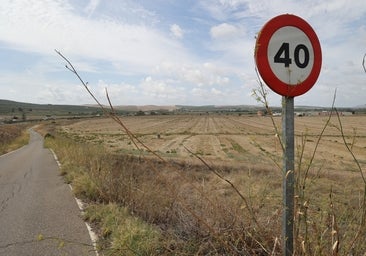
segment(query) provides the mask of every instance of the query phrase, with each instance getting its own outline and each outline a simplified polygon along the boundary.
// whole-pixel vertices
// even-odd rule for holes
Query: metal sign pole
[[[259,73],[267,85],[275,92],[282,95],[282,130],[284,148],[283,157],[283,255],[288,256],[292,256],[294,251],[294,141],[294,97],[301,95],[305,93],[312,88],[318,78],[321,68],[322,58],[320,42],[313,28],[303,19],[294,15],[288,14],[283,14],[273,18],[264,25],[257,37],[255,48],[255,58]]]
[[[282,96],[282,131],[284,147],[283,164],[283,255],[288,256],[292,256],[294,249],[294,235],[293,237],[294,229],[294,97],[288,97]]]

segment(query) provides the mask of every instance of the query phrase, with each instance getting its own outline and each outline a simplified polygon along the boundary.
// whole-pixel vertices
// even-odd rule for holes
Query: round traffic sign
[[[310,90],[315,83],[320,73],[322,58],[320,43],[316,34],[310,25],[304,20],[296,15],[285,14],[273,18],[264,25],[259,34],[256,41],[255,54],[255,59],[258,70],[265,83],[274,91],[282,96],[293,97],[301,95]]]

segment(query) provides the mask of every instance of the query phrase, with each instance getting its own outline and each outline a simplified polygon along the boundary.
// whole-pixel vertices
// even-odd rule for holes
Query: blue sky
[[[362,67],[362,59],[366,51],[366,9],[362,0],[306,0],[302,1],[280,0],[275,1],[263,0],[106,0],[2,0],[0,7],[0,98],[25,102],[57,104],[89,104],[94,102],[75,77],[64,66],[64,61],[54,52],[55,48],[69,58],[101,102],[106,103],[104,92],[106,87],[114,105],[208,105],[258,104],[252,95],[252,90],[258,87],[253,54],[256,35],[267,21],[278,15],[288,13],[300,16],[311,24],[318,36],[322,47],[323,59],[322,71],[317,82],[309,92],[295,99],[295,105],[330,106],[336,89],[337,93],[336,105],[346,107],[366,104],[366,76]],[[270,91],[270,104],[280,106],[280,97]]]

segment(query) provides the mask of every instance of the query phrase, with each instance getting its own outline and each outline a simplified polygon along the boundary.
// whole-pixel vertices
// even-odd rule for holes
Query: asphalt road
[[[81,213],[69,187],[59,175],[58,166],[51,152],[43,147],[43,137],[31,130],[30,135],[30,141],[28,145],[18,150],[0,157],[0,256],[26,256],[30,255],[39,256],[45,255],[49,256],[54,255],[96,255],[91,244],[91,240],[84,222],[80,217]]]

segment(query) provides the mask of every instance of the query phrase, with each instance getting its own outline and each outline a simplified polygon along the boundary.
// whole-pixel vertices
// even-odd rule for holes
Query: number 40
[[[300,44],[295,47],[294,54],[294,60],[296,65],[300,68],[306,68],[309,62],[309,51],[307,47],[303,44]],[[286,66],[284,67],[289,67],[290,64],[292,64],[292,60],[290,57],[290,50],[289,43],[283,43],[274,57],[274,62],[277,63],[282,63]],[[300,52],[303,51],[304,55],[304,59],[300,61]]]

